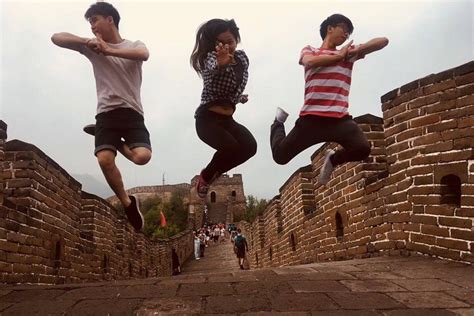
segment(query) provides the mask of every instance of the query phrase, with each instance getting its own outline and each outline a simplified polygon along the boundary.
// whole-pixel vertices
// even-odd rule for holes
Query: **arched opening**
[[[132,277],[133,275],[133,269],[132,264],[130,261],[129,264],[128,269],[129,273],[129,277]]]
[[[460,207],[461,203],[461,181],[459,177],[455,175],[451,174],[442,177],[441,182],[441,204],[445,204]]]
[[[211,192],[211,203],[215,203],[216,201],[216,193],[215,192]]]
[[[344,229],[342,217],[340,213],[338,212],[337,211],[335,215],[336,229],[336,237],[338,241],[341,241],[343,238],[344,233]]]
[[[234,189],[231,193],[232,198],[233,197],[236,197],[236,192]]]
[[[295,233],[291,233],[290,238],[290,244],[292,251],[296,251],[296,240],[294,234]]]
[[[272,249],[270,246],[269,250],[269,254],[270,260],[272,260],[273,252],[272,254]]]

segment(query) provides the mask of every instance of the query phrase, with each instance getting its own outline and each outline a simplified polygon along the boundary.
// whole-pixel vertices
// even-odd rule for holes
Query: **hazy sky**
[[[121,14],[120,31],[123,38],[144,41],[150,52],[150,59],[143,64],[142,102],[145,112],[145,122],[151,134],[153,158],[146,166],[136,166],[120,156],[117,161],[127,187],[161,184],[163,173],[168,184],[187,182],[209,162],[214,150],[199,140],[195,131],[193,114],[200,101],[202,82],[189,65],[189,56],[193,48],[196,30],[201,23],[212,18],[234,18],[240,29],[242,41],[239,47],[245,50],[250,59],[249,80],[246,91],[249,95],[249,103],[238,106],[234,118],[252,132],[258,143],[258,152],[251,160],[229,172],[243,174],[245,193],[269,199],[278,194],[279,188],[296,169],[310,163],[310,155],[319,147],[314,145],[283,167],[273,162],[269,144],[269,129],[277,105],[291,113],[286,125],[287,131],[292,128],[304,98],[303,68],[298,63],[300,49],[309,44],[318,47],[321,43],[318,26],[329,14],[340,13],[348,16],[354,24],[353,43],[362,43],[374,37],[385,36],[391,41],[385,49],[368,56],[354,66],[350,102],[350,113],[354,116],[370,113],[381,117],[380,96],[410,81],[460,65],[474,59],[473,20],[473,1],[441,1],[378,1],[236,2],[222,1],[214,2],[112,1]],[[1,1],[1,119],[7,123],[9,140],[16,139],[35,144],[71,174],[88,174],[105,183],[93,153],[94,138],[82,132],[82,126],[94,122],[96,107],[95,83],[90,62],[79,53],[57,47],[50,40],[52,33],[65,31],[86,37],[92,36],[88,22],[82,16],[92,1]]]

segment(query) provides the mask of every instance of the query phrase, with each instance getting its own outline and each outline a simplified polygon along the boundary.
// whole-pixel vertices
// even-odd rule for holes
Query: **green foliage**
[[[182,231],[176,226],[178,225],[175,224],[171,224],[164,227],[158,227],[152,234],[151,238],[154,239],[164,239],[174,235]]]
[[[141,202],[141,210],[143,215],[144,213],[145,223],[144,234],[151,239],[158,238],[168,238],[186,229],[187,227],[187,222],[188,210],[183,200],[186,192],[178,191],[173,192],[169,201],[164,203],[159,197],[155,197],[149,198]],[[167,226],[163,227],[160,227],[161,221],[161,212],[163,212],[167,222]]]
[[[235,216],[233,221],[237,222],[241,220],[244,220],[250,223],[254,221],[257,216],[262,215],[268,203],[269,202],[265,199],[259,199],[251,195],[249,195],[248,197],[247,195],[246,208],[245,213],[241,216]]]

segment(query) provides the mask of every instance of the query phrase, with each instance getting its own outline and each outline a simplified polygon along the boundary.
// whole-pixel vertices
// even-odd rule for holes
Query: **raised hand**
[[[99,54],[101,53],[100,48],[99,48],[97,40],[94,37],[93,39],[89,39],[86,44],[87,47],[96,53]]]
[[[348,57],[349,50],[351,45],[352,45],[353,41],[354,40],[351,40],[339,50],[338,54],[342,56],[345,61]]]
[[[217,61],[219,66],[222,66],[234,63],[234,58],[233,54],[230,54],[229,49],[229,45],[218,42],[215,48],[216,49],[217,57]]]
[[[95,33],[96,37],[96,45],[99,52],[105,55],[106,55],[109,49],[109,48],[108,44],[104,41],[100,33]]]
[[[364,58],[365,54],[362,52],[361,51],[360,46],[362,45],[358,45],[358,46],[350,48],[349,50],[346,58],[348,59],[352,59],[354,58],[358,59],[360,58]]]

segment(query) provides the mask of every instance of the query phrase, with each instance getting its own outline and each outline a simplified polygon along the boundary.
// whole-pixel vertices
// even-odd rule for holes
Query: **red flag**
[[[161,210],[160,212],[161,217],[161,221],[160,225],[161,227],[165,227],[167,224],[166,219],[163,212]]]

